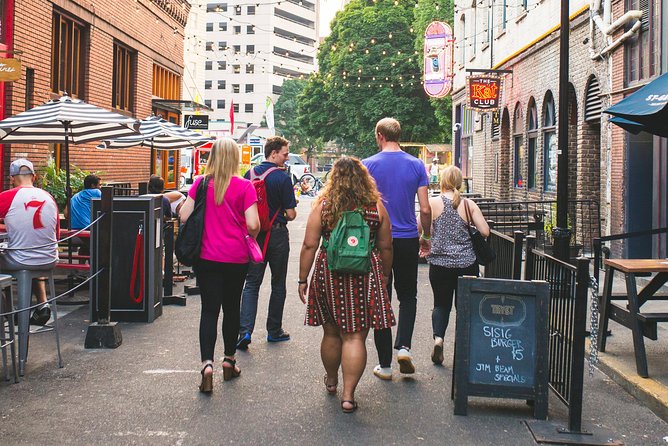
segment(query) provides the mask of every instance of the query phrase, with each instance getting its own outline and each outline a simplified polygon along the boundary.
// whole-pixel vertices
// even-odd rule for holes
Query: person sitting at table
[[[185,199],[184,195],[178,191],[169,191],[165,192],[164,185],[164,179],[156,175],[152,175],[149,180],[148,187],[148,192],[151,194],[161,194],[163,195],[162,199],[163,213],[165,219],[175,218],[177,217]]]
[[[101,192],[100,188],[101,180],[97,175],[91,174],[84,177],[84,189],[73,196],[70,200],[69,208],[66,206],[64,213],[65,218],[71,217],[70,224],[70,229],[75,230],[79,230],[85,228],[90,225],[91,219],[91,200],[94,198],[101,198]],[[79,255],[90,255],[90,239],[75,237],[72,244],[79,246]]]
[[[57,243],[57,236],[59,232],[59,214],[56,202],[48,192],[34,186],[35,174],[33,165],[29,160],[21,158],[10,163],[9,174],[13,188],[0,193],[0,218],[4,219],[8,238],[8,248],[19,248],[42,247],[37,249],[25,249],[7,250],[0,257],[0,266],[3,271],[32,270],[51,270],[58,260]],[[40,278],[33,285],[33,290],[39,302],[44,304],[34,310],[29,323],[36,325],[45,325],[51,317],[50,307],[46,300],[46,290],[44,281]]]

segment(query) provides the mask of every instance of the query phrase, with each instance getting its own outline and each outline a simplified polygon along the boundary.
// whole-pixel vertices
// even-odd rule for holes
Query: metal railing
[[[589,282],[589,259],[579,258],[576,266],[563,262],[536,249],[536,239],[530,235],[527,239],[525,274],[525,280],[545,280],[549,285],[550,295],[549,342],[549,384],[556,395],[569,408],[569,429],[572,433],[581,431],[585,343],[586,333],[587,297]]]
[[[512,237],[503,234],[492,229],[488,238],[488,242],[496,254],[496,259],[489,264],[485,266],[485,277],[505,279],[514,279],[518,280],[521,278],[522,256],[522,247],[524,235],[521,231],[515,232]]]
[[[547,282],[550,290],[549,347],[549,385],[558,398],[568,407],[569,413],[568,431],[576,433],[581,431],[587,304],[587,295],[589,283],[589,259],[579,258],[576,266],[563,262],[536,249],[536,236],[526,236],[526,254],[524,264],[524,280],[543,280]],[[497,253],[497,258],[484,268],[484,277],[509,279],[520,279],[523,253],[523,244],[524,234],[517,230],[512,238],[493,230],[488,240]]]
[[[527,235],[532,235],[536,237],[537,245],[547,252],[551,252],[551,241],[549,233],[556,222],[556,200],[534,201],[488,201],[477,199],[476,202],[491,227],[509,236],[516,231],[522,231]],[[581,254],[592,255],[594,251],[593,240],[601,235],[600,224],[600,211],[598,202],[591,200],[570,200],[568,207],[568,215],[569,225],[573,232],[571,242],[573,259]]]

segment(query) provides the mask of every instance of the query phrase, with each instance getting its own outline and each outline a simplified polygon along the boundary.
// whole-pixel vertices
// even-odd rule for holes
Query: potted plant
[[[544,233],[545,239],[544,248],[545,254],[554,255],[554,246],[553,231],[557,226],[557,218],[556,203],[552,203],[549,218],[546,219],[544,223]],[[569,255],[570,259],[574,259],[578,257],[584,245],[575,242],[575,238],[571,236],[570,245],[570,251]],[[567,217],[567,225],[571,232],[573,228],[570,213]]]
[[[38,186],[50,193],[54,198],[58,206],[61,211],[65,208],[66,204],[66,170],[57,168],[54,159],[50,158],[38,181]],[[72,165],[70,173],[70,183],[73,195],[83,189],[84,178],[88,175],[92,173],[99,175],[101,172],[89,172]]]

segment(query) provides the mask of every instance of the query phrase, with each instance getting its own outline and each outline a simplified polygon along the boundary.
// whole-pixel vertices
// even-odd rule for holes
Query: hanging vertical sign
[[[21,77],[21,63],[18,59],[10,58],[0,58],[0,82],[10,82],[19,80]]]
[[[467,90],[469,102],[469,108],[481,112],[497,110],[500,106],[502,87],[502,78],[497,75],[488,74],[482,75],[467,76]]]
[[[440,98],[448,95],[452,89],[453,67],[453,56],[454,40],[452,28],[446,23],[436,21],[429,24],[426,29],[424,35],[424,66],[423,70],[424,80],[424,89],[428,96],[436,98]]]

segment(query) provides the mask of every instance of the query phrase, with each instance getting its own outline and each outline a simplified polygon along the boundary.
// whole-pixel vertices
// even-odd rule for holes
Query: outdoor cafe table
[[[668,280],[668,259],[605,259],[606,272],[600,314],[598,345],[599,351],[605,351],[606,337],[608,326],[608,320],[611,319],[632,330],[637,372],[640,377],[648,377],[647,361],[644,340],[644,336],[657,341],[657,322],[668,322],[668,313],[641,312],[641,307],[649,300],[668,300],[668,296],[657,296],[656,294]],[[617,271],[624,274],[627,294],[623,296],[612,296],[614,274]],[[657,273],[639,292],[637,288],[636,275],[645,275],[649,273]],[[628,304],[624,307],[611,302],[618,299],[627,300]]]

